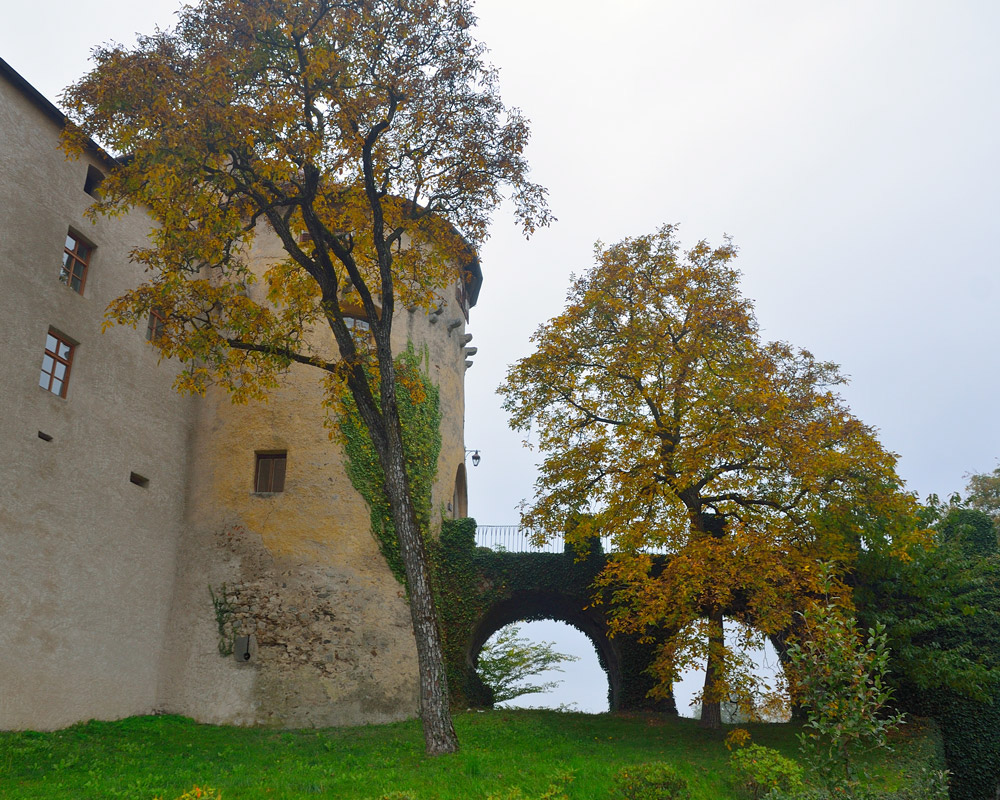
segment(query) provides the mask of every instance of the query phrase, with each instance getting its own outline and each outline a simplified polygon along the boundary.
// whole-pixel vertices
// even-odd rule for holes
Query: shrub
[[[949,800],[949,779],[947,770],[932,770],[925,767],[915,779],[911,782],[910,786],[899,790],[893,794],[891,800]]]
[[[551,786],[539,796],[527,796],[518,788],[509,789],[502,793],[489,795],[487,800],[568,800],[567,796],[560,787]]]
[[[809,789],[801,788],[794,790],[789,790],[775,789],[767,794],[766,800],[857,800],[839,791],[836,795],[829,790],[818,788],[811,788]]]
[[[824,602],[816,602],[802,615],[805,626],[803,639],[790,645],[788,649],[797,696],[807,716],[800,738],[803,753],[827,788],[854,789],[868,777],[857,769],[857,754],[863,749],[889,748],[887,734],[902,721],[902,714],[886,713],[885,709],[892,693],[885,680],[889,657],[885,626],[877,622],[865,638],[856,628],[854,618],[839,608],[829,593],[833,587],[832,567],[825,563],[821,568],[822,586],[828,594]]]
[[[925,769],[907,786],[896,790],[883,790],[866,788],[862,786],[847,788],[842,787],[830,789],[803,789],[791,790],[775,789],[766,796],[766,800],[949,800],[947,771]]]
[[[793,791],[802,789],[802,768],[797,762],[782,755],[777,751],[755,743],[731,753],[730,762],[736,786],[755,800],[761,798],[770,791],[776,789]]]
[[[618,772],[611,795],[612,800],[688,800],[690,793],[685,779],[678,775],[673,767],[665,763],[657,762],[627,767]]]

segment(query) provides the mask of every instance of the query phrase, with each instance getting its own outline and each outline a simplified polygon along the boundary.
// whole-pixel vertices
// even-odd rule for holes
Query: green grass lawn
[[[225,800],[300,798],[377,798],[389,792],[402,792],[416,800],[470,800],[515,787],[534,798],[562,776],[571,776],[565,794],[578,800],[607,798],[615,774],[622,766],[651,761],[670,761],[688,781],[695,799],[720,800],[736,797],[728,783],[725,732],[704,732],[691,720],[654,716],[587,715],[549,711],[498,711],[457,714],[455,722],[462,749],[456,756],[424,757],[422,736],[418,721],[369,727],[284,731],[202,725],[177,716],[141,717],[112,722],[90,722],[52,733],[0,732],[0,797],[5,799],[115,798],[172,800],[196,785],[220,789]],[[941,768],[936,734],[920,723],[911,723],[895,737],[895,753],[874,758],[871,766],[888,789],[902,785],[915,766],[930,764]],[[796,725],[747,725],[755,742],[797,757]]]

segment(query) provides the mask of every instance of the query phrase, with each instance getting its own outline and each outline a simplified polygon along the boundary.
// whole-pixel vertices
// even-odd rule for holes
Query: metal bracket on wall
[[[256,639],[254,635],[236,636],[235,638],[233,650],[234,657],[238,663],[243,664],[251,663],[255,658],[257,647]]]

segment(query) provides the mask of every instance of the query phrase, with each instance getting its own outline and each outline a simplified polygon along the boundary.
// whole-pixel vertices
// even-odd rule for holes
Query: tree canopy
[[[845,381],[838,368],[784,342],[762,343],[750,301],[741,296],[732,242],[714,248],[702,241],[683,254],[669,225],[655,233],[596,248],[596,265],[572,282],[565,311],[535,331],[535,352],[514,364],[500,389],[514,428],[532,431],[543,456],[534,499],[523,515],[524,525],[582,540],[594,535],[611,536],[616,551],[599,582],[610,592],[612,625],[618,631],[644,631],[663,626],[671,636],[654,665],[664,693],[685,666],[708,660],[702,724],[718,725],[718,704],[733,681],[722,634],[724,614],[768,635],[790,630],[794,612],[819,590],[816,565],[823,560],[847,565],[862,547],[882,549],[912,536],[912,499],[901,493],[893,456],[880,445],[872,429],[853,417],[834,388]]]
[[[260,397],[278,385],[291,363],[313,366],[326,375],[331,406],[337,406],[338,388],[346,383],[377,454],[404,563],[420,667],[421,705],[428,751],[441,753],[457,747],[447,710],[446,685],[424,552],[405,471],[390,334],[396,305],[431,308],[442,301],[441,289],[460,280],[459,266],[486,235],[492,211],[508,192],[526,235],[550,219],[543,188],[527,179],[527,120],[499,98],[496,71],[484,61],[485,48],[469,34],[475,19],[466,0],[206,0],[181,9],[176,28],[141,37],[135,47],[107,46],[94,51],[95,69],[66,91],[62,100],[77,127],[68,129],[67,147],[82,147],[84,133],[125,155],[102,183],[97,213],[116,214],[142,206],[156,222],[147,244],[134,249],[133,258],[147,268],[147,282],[110,306],[112,321],[141,325],[154,308],[166,321],[154,343],[162,354],[187,363],[179,388],[200,392],[213,383],[229,390],[237,402]],[[259,279],[249,264],[249,247],[261,227],[276,234],[287,256],[265,272],[266,299],[246,290]],[[365,317],[371,336],[355,336],[350,317]]]
[[[990,515],[998,529],[1000,534],[1000,465],[991,472],[971,474],[967,476],[968,480],[966,490],[967,495],[966,502],[970,508]]]
[[[960,506],[956,495],[951,504],[942,505],[932,496],[932,504],[924,509],[924,519],[936,521],[937,547],[915,550],[912,559],[902,562],[883,553],[865,551],[858,559],[854,599],[863,625],[884,624],[891,653],[888,677],[895,690],[894,701],[905,710],[934,718],[942,732],[950,779],[951,796],[962,800],[994,796],[1000,782],[1000,558],[987,514]]]

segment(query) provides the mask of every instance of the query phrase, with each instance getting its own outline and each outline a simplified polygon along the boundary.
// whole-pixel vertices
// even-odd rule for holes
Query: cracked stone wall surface
[[[250,699],[256,723],[298,727],[386,721],[404,718],[415,713],[415,659],[409,615],[401,589],[374,576],[272,556],[244,529],[216,538],[242,557],[239,578],[216,587],[216,596],[225,610],[216,621],[217,650],[230,654],[235,636],[253,636],[255,646],[251,663],[242,666],[236,660],[235,673],[250,672],[254,677]],[[224,665],[233,662],[223,656]]]

